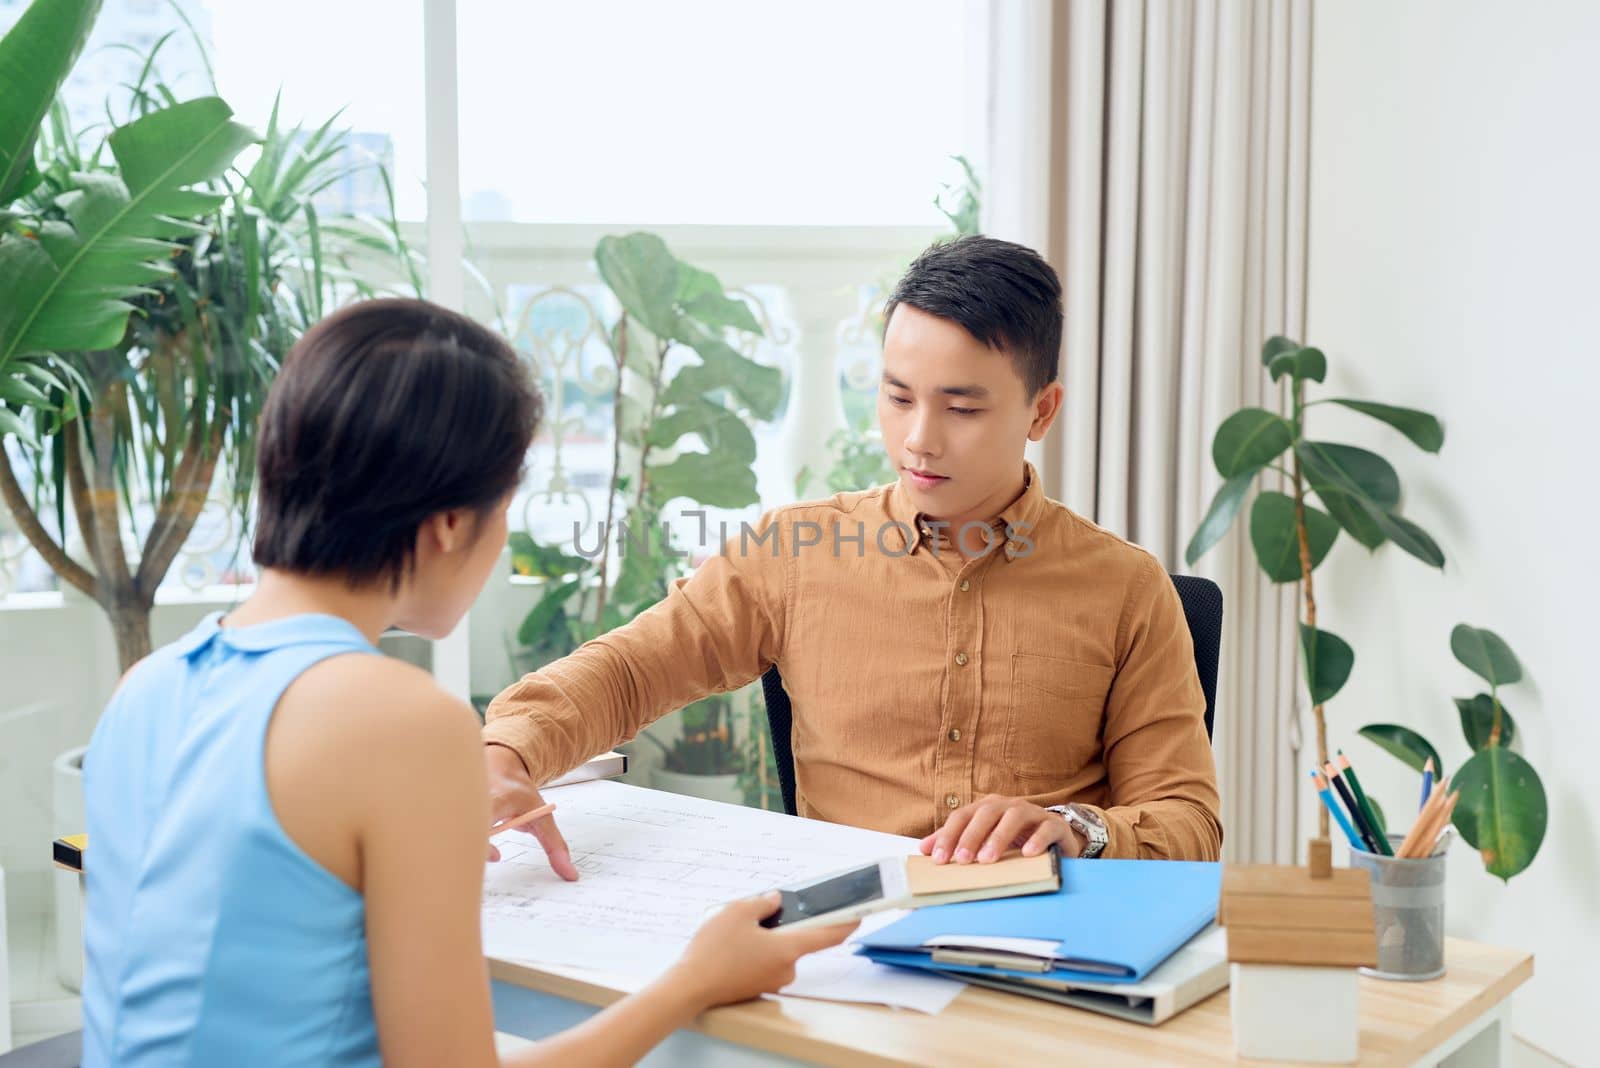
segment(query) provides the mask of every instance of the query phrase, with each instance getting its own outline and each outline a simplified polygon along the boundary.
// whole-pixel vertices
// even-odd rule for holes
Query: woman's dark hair
[[[976,234],[934,244],[918,256],[900,280],[885,306],[886,325],[898,305],[907,304],[934,316],[956,323],[984,345],[1008,355],[1014,362],[1030,397],[1057,378],[1062,334],[1062,288],[1056,272],[1037,252],[1022,245]]]
[[[543,412],[542,398],[513,349],[497,334],[460,314],[418,299],[379,299],[348,306],[311,327],[286,356],[261,415],[257,464],[258,510],[253,557],[258,566],[306,574],[344,576],[353,585],[384,579],[397,584],[411,568],[419,524],[438,511],[466,508],[485,514],[519,483],[525,456]]]

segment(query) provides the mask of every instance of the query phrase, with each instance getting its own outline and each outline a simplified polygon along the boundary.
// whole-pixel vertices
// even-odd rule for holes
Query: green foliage
[[[1246,407],[1226,418],[1215,433],[1212,450],[1215,467],[1224,481],[1186,548],[1185,559],[1192,566],[1224,538],[1260,476],[1286,482],[1291,493],[1264,488],[1250,511],[1250,538],[1259,566],[1272,581],[1310,586],[1313,572],[1328,556],[1342,531],[1371,550],[1387,542],[1435,567],[1443,567],[1445,556],[1431,535],[1399,513],[1402,494],[1398,475],[1388,461],[1371,450],[1309,438],[1306,411],[1316,403],[1335,403],[1394,427],[1419,446],[1434,453],[1442,446],[1443,432],[1437,419],[1421,411],[1343,398],[1307,403],[1306,384],[1325,380],[1329,363],[1324,352],[1284,337],[1272,337],[1262,346],[1261,363],[1270,379],[1289,385],[1292,404],[1288,418],[1260,407]],[[1321,705],[1339,693],[1354,667],[1354,651],[1333,633],[1301,625],[1308,691],[1321,723]]]
[[[951,158],[959,164],[963,172],[963,181],[958,185],[943,184],[939,195],[934,198],[934,205],[950,222],[957,236],[974,235],[980,233],[980,224],[982,185],[970,161],[962,154]]]
[[[670,771],[686,774],[709,775],[732,774],[741,769],[740,757],[733,730],[732,697],[728,694],[714,694],[688,706],[681,711],[681,734],[669,747],[647,732],[642,735],[663,750],[663,766]]]
[[[600,239],[595,252],[596,267],[623,311],[606,333],[619,374],[639,387],[635,403],[617,405],[616,434],[638,448],[638,461],[630,470],[613,469],[606,500],[623,498],[624,508],[602,534],[615,548],[592,559],[572,556],[518,534],[511,545],[516,573],[552,580],[518,629],[517,640],[532,663],[541,664],[566,654],[584,641],[623,624],[665,596],[669,583],[684,572],[683,554],[665,542],[661,520],[668,504],[681,499],[710,507],[739,508],[758,502],[755,471],[756,443],[750,425],[772,418],[782,401],[781,373],[742,355],[733,343],[763,334],[750,305],[728,294],[714,275],[677,259],[656,234],[637,233]]]
[[[1451,650],[1462,665],[1490,684],[1490,693],[1455,699],[1465,740],[1473,753],[1450,781],[1450,789],[1461,792],[1452,820],[1468,844],[1479,850],[1487,871],[1505,880],[1528,868],[1541,846],[1548,822],[1548,801],[1540,777],[1527,761],[1509,748],[1515,732],[1512,720],[1499,701],[1499,687],[1522,680],[1522,666],[1506,642],[1492,631],[1459,623],[1451,634]],[[1432,756],[1440,775],[1444,769],[1431,743],[1413,731],[1392,725],[1368,725],[1361,732],[1419,771],[1426,756]]]
[[[836,457],[824,480],[825,490],[829,495],[867,489],[894,481],[897,476],[884,451],[881,439],[875,430],[858,432],[848,427],[834,432],[827,441],[828,450]],[[796,476],[795,497],[805,498],[816,480],[809,467],[802,467]]]
[[[153,594],[191,529],[217,469],[230,470],[235,505],[242,513],[250,488],[258,413],[279,362],[298,336],[334,300],[363,291],[349,264],[372,255],[319,224],[312,198],[344,173],[333,162],[343,149],[331,120],[315,131],[281,125],[275,110],[262,138],[233,121],[230,107],[215,96],[180,102],[162,81],[155,60],[164,38],[149,53],[137,81],[105,104],[114,126],[101,141],[75,133],[59,100],[28,142],[30,176],[0,232],[0,377],[0,428],[38,446],[24,452],[42,503],[54,503],[55,535],[39,521],[29,535],[68,581],[107,606],[124,667],[148,645],[148,617]],[[36,95],[0,100],[0,172],[16,150],[19,114],[37,111]],[[0,84],[11,78],[15,34],[40,12],[77,20],[85,6],[39,0],[0,46]],[[84,535],[89,562],[82,566],[44,540],[64,537],[69,496]],[[237,155],[253,143],[261,154],[247,175],[233,168]],[[154,518],[141,522],[132,504],[135,485],[149,498]],[[131,523],[143,545],[105,536]]]

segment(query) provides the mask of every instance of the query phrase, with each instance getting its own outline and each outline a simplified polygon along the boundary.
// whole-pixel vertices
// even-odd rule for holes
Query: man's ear
[[[1064,389],[1060,382],[1051,382],[1043,388],[1033,402],[1034,416],[1027,435],[1030,441],[1041,441],[1060,412],[1064,397]]]

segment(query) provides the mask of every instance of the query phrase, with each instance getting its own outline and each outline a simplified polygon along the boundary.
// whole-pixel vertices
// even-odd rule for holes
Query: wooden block
[[[1296,931],[1230,926],[1228,930],[1228,960],[1239,963],[1294,964],[1318,966],[1376,966],[1376,940],[1374,928],[1370,927],[1363,932],[1311,930]]]
[[[1332,872],[1332,856],[1330,839],[1324,837],[1312,838],[1308,844],[1308,856],[1307,863],[1312,879],[1324,879],[1331,878]]]
[[[1255,894],[1234,894],[1227,897],[1228,920],[1227,926],[1293,930],[1372,931],[1375,925],[1375,915],[1370,900],[1356,897],[1317,898],[1301,896]]]
[[[1290,895],[1317,897],[1362,897],[1370,899],[1370,875],[1365,869],[1336,868],[1329,879],[1312,879],[1305,867],[1262,865],[1237,866],[1228,864],[1224,869],[1221,895],[1226,898],[1236,893]]]

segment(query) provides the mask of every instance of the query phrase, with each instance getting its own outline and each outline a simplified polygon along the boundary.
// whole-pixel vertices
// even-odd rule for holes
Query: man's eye
[[[888,397],[889,401],[897,406],[903,407],[908,406],[911,402],[909,398],[890,394]]]
[[[980,410],[971,408],[951,407],[950,411],[960,415],[972,415],[977,414]]]

